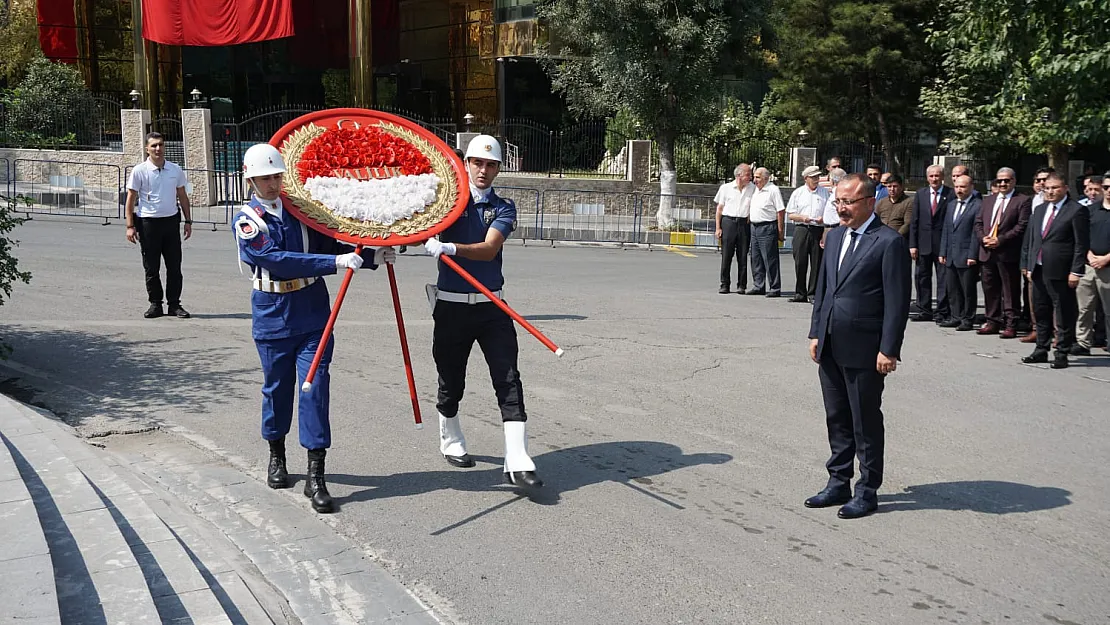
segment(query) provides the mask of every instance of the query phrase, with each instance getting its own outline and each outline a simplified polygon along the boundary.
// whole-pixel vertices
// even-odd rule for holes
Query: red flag
[[[74,2],[70,0],[37,0],[37,21],[39,29],[39,39],[40,47],[46,57],[52,60],[61,60],[71,63],[76,62],[78,55],[76,21],[74,9]]]
[[[145,39],[163,44],[195,46],[220,46],[254,42],[294,36],[292,0],[142,0],[142,34]]]

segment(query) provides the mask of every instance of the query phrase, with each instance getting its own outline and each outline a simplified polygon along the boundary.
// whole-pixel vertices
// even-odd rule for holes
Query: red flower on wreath
[[[415,146],[374,126],[360,127],[339,127],[329,129],[310,143],[301,156],[296,168],[302,183],[313,177],[336,177],[336,170],[348,170],[368,168],[400,168],[400,175],[417,175],[433,172],[429,159]]]

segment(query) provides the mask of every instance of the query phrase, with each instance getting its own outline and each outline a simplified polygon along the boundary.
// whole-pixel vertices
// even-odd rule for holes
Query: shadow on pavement
[[[231,396],[244,392],[258,392],[254,386],[241,381],[244,375],[257,374],[257,368],[234,368],[229,365],[243,348],[238,345],[200,347],[188,336],[135,339],[126,332],[97,333],[23,326],[0,326],[0,339],[13,347],[12,362],[7,366],[1,361],[3,384],[19,391],[19,399],[53,411],[73,426],[81,426],[89,417],[152,420],[166,410],[192,414],[213,414]],[[27,371],[22,365],[44,374],[45,378]]]
[[[976,481],[948,482],[910,486],[900,493],[879,495],[879,513],[918,510],[930,510],[971,511],[989,514],[1006,514],[1032,512],[1062,507],[1071,504],[1069,491],[1053,487],[1041,487],[1011,482],[986,480]]]
[[[691,466],[726,463],[733,459],[732,455],[721,453],[684,454],[680,448],[672,444],[648,441],[624,441],[602,443],[558,449],[534,457],[538,473],[546,485],[532,493],[516,489],[504,481],[502,458],[472,455],[479,465],[472,469],[450,469],[377,476],[359,476],[343,474],[329,474],[328,481],[363,488],[336,500],[342,504],[407,496],[445,489],[478,492],[502,491],[519,493],[537,504],[552,505],[559,503],[562,494],[590,485],[606,482],[624,483],[645,494],[677,508],[682,507],[649,490],[652,483],[650,477]]]

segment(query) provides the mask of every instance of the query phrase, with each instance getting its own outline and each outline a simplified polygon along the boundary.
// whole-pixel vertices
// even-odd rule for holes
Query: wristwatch
[[[193,223],[192,220],[185,220],[183,224],[190,225]]]

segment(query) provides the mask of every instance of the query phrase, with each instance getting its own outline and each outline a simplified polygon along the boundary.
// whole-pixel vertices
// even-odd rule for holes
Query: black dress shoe
[[[470,468],[475,466],[475,461],[468,453],[461,456],[456,456],[444,455],[444,457],[447,461],[449,465],[460,468]]]
[[[766,294],[767,299],[768,298],[777,298],[781,297],[781,292],[779,291],[773,291]]]
[[[808,299],[806,296],[796,295],[787,300],[792,303],[808,303]]]
[[[1067,356],[1065,355],[1055,357],[1053,361],[1050,365],[1050,369],[1064,369],[1068,368],[1069,364]]]
[[[1028,356],[1022,357],[1021,361],[1026,364],[1048,363],[1048,351],[1036,350]]]
[[[151,304],[148,308],[143,314],[144,318],[155,318],[163,316],[163,309],[161,303],[157,304]]]
[[[766,294],[765,290],[761,289],[757,289],[753,288],[745,292],[746,295],[764,295]]]
[[[948,319],[939,323],[940,327],[945,328],[959,328],[962,324],[960,320],[954,319]]]
[[[721,294],[729,294],[730,290],[728,286],[722,286],[721,288],[720,286],[718,293]]]
[[[956,329],[957,331],[962,332],[972,331],[974,329],[972,324],[968,322],[962,322]]]
[[[504,472],[507,483],[517,486],[532,488],[539,488],[543,486],[543,481],[532,471],[519,471],[515,472]]]
[[[838,510],[837,516],[842,519],[854,519],[868,516],[877,510],[877,500],[871,498],[856,496]]]
[[[1090,348],[1084,347],[1080,345],[1076,344],[1071,347],[1068,354],[1075,356],[1090,356],[1091,354]]]
[[[172,306],[168,308],[168,315],[173,316],[180,318],[186,319],[191,317],[190,313],[189,313],[184,309],[180,306]]]
[[[910,317],[911,321],[918,322],[923,322],[932,321],[934,317],[931,313],[926,313],[922,312],[924,313],[919,313]]]
[[[851,500],[851,491],[844,489],[826,488],[815,495],[805,500],[804,505],[809,508],[822,508],[845,504]]]

